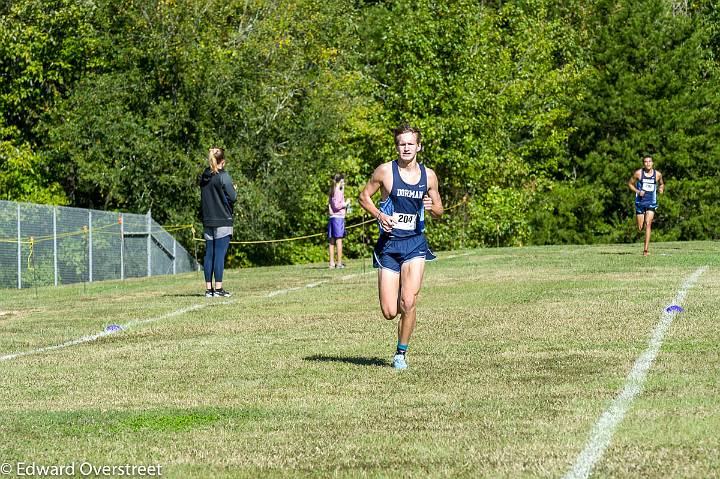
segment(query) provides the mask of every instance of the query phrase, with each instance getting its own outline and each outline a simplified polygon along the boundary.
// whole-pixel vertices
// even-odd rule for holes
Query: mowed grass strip
[[[418,326],[408,353],[410,369],[399,374],[388,367],[395,345],[396,322],[383,320],[377,304],[376,276],[357,260],[341,272],[318,265],[246,269],[226,272],[225,285],[236,294],[228,301],[202,298],[203,280],[198,274],[18,291],[3,290],[0,321],[0,355],[46,346],[101,331],[107,325],[139,321],[139,325],[93,342],[0,363],[3,385],[0,396],[1,459],[56,465],[85,460],[97,464],[163,464],[163,477],[560,477],[571,467],[599,417],[615,398],[662,313],[688,276],[700,266],[710,266],[686,298],[685,309],[672,324],[645,386],[594,472],[596,477],[712,477],[719,465],[718,337],[717,324],[719,246],[712,242],[653,244],[652,257],[642,258],[637,245],[488,249],[444,253],[428,266],[418,306]],[[202,308],[160,320],[141,323],[199,303]]]

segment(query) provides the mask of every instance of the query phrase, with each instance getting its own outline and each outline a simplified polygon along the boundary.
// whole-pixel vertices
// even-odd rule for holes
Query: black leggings
[[[204,260],[204,273],[206,282],[211,282],[214,275],[214,277],[216,282],[222,282],[225,258],[230,242],[231,236],[229,235],[221,238],[206,240],[206,250]]]

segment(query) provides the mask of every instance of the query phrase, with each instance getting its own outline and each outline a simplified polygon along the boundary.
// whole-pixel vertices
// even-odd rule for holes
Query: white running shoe
[[[395,369],[400,370],[407,369],[408,365],[405,358],[405,355],[401,354],[396,354],[393,359],[392,363],[392,367]]]

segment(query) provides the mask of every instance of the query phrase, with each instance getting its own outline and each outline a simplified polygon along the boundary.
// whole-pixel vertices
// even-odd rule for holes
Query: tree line
[[[198,224],[199,192],[195,182],[211,145],[226,148],[229,172],[239,187],[234,239],[256,241],[311,235],[325,229],[327,192],[332,174],[344,172],[350,197],[358,193],[377,164],[394,158],[391,128],[404,121],[418,125],[424,133],[422,160],[437,172],[448,214],[428,229],[433,248],[534,244],[620,242],[634,241],[632,197],[625,184],[645,153],[653,156],[667,183],[654,230],[657,240],[715,239],[720,226],[718,57],[720,13],[710,0],[517,0],[513,1],[211,0],[0,0],[0,192],[4,199],[153,214],[161,224]],[[318,261],[325,253],[323,237],[303,241],[237,246],[228,255],[232,265]],[[364,255],[377,228],[367,225],[349,229],[348,255]],[[360,223],[364,219],[357,207],[347,223]],[[190,232],[180,238],[190,247]]]

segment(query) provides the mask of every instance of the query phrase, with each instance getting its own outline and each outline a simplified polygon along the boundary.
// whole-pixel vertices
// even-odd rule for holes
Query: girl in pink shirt
[[[349,202],[344,199],[344,175],[338,173],[334,176],[332,185],[329,192],[328,208],[329,214],[328,231],[329,253],[329,268],[344,268],[345,266],[342,262],[342,239],[345,235],[345,220],[346,212]],[[337,246],[337,261],[335,261],[335,246]]]

